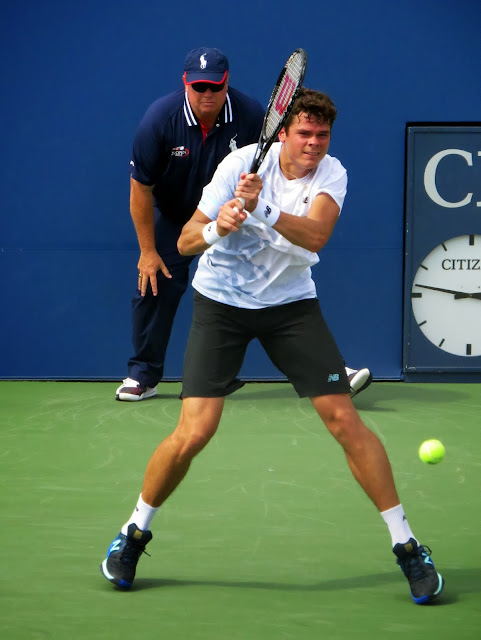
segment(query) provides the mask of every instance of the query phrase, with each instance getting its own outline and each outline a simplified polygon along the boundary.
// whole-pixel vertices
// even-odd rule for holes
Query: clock
[[[406,130],[406,163],[405,186],[403,320],[402,343],[402,375],[405,382],[481,382],[481,123],[454,123],[448,124],[408,123]]]
[[[416,272],[412,282],[411,297],[412,310],[417,325],[426,338],[437,348],[450,354],[468,359],[481,355],[481,235],[461,235],[442,242],[423,259]]]

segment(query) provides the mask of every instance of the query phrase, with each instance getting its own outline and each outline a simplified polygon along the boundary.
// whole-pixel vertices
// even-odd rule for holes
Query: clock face
[[[472,357],[481,355],[481,235],[465,235],[450,239],[432,250],[419,267],[414,278],[411,295],[413,313],[419,327],[427,339],[440,349],[457,356]]]

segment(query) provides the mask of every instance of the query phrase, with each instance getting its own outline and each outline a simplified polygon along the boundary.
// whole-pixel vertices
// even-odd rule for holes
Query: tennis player
[[[286,375],[300,397],[308,397],[324,424],[343,449],[354,477],[380,512],[389,529],[394,554],[408,581],[414,603],[427,603],[441,593],[444,579],[435,571],[430,549],[421,545],[411,529],[399,499],[388,457],[380,440],[362,422],[351,401],[343,360],[321,312],[311,271],[318,261],[317,253],[327,244],[342,209],[347,187],[346,171],[337,159],[328,155],[332,126],[336,116],[335,106],[327,95],[303,88],[278,142],[272,146],[258,174],[247,174],[255,149],[255,144],[232,153],[221,163],[203,194],[196,213],[184,227],[177,246],[182,256],[202,253],[194,279],[194,313],[184,364],[182,409],[177,427],[158,447],[148,463],[141,494],[133,513],[111,545],[100,569],[105,577],[120,588],[129,588],[133,581],[138,560],[152,536],[150,526],[155,513],[183,479],[195,455],[204,448],[219,427],[225,396],[239,388],[238,375],[249,342],[257,337],[274,364]]]

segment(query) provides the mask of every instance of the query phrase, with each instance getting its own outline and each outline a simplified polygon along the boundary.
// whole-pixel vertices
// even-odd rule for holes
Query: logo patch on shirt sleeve
[[[171,150],[171,155],[175,157],[179,157],[179,158],[188,156],[190,152],[189,149],[183,146],[179,146],[174,148]]]

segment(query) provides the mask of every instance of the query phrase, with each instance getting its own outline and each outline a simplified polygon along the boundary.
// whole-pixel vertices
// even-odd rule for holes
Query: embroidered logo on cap
[[[200,57],[200,67],[201,69],[205,69],[207,65],[207,61],[205,57],[205,54],[202,54]]]

